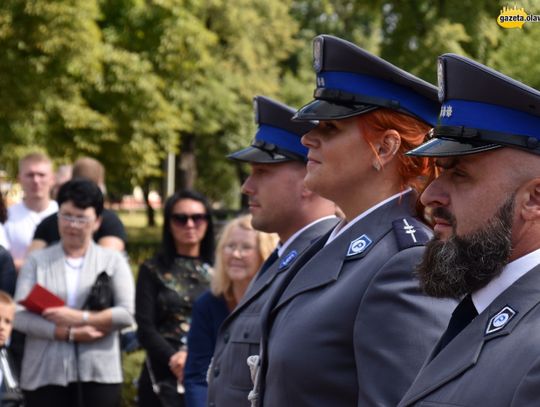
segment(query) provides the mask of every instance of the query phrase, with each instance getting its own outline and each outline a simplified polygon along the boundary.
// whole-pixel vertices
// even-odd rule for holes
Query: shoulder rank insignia
[[[347,253],[346,257],[354,256],[362,253],[372,244],[372,240],[366,235],[364,234],[350,242],[350,244]]]
[[[291,265],[298,255],[297,250],[293,250],[283,256],[283,258],[280,262],[278,269],[280,271],[286,268]]]
[[[399,249],[403,250],[410,247],[421,246],[425,244],[429,241],[430,237],[424,225],[414,218],[409,217],[405,218],[400,218],[392,222],[393,229],[396,236]]]
[[[513,309],[507,305],[493,316],[489,321],[488,325],[485,332],[485,335],[488,335],[498,331],[504,328],[508,323],[518,312]]]

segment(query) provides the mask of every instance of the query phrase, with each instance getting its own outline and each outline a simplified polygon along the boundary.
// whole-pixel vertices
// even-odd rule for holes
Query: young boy
[[[11,296],[7,292],[0,290],[0,348],[4,348],[6,346],[6,342],[9,340],[13,326],[13,321],[15,313],[15,303]]]
[[[12,330],[16,306],[14,301],[8,293],[0,290],[0,407],[17,406],[22,405],[22,395],[19,388],[17,379],[10,362],[8,352],[6,348],[6,344],[9,340]]]

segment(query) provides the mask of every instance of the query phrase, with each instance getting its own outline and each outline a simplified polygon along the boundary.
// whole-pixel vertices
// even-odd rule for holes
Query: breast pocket
[[[259,315],[247,315],[230,331],[230,339],[227,364],[231,367],[230,371],[231,375],[231,385],[236,388],[244,390],[250,390],[253,386],[249,368],[247,364],[247,358],[252,355],[258,355],[260,338]]]

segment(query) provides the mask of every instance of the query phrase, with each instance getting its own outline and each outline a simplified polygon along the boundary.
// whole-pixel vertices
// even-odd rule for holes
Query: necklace
[[[84,264],[84,257],[76,258],[71,261],[66,257],[64,257],[64,260],[67,266],[71,268],[71,269],[78,270],[82,269],[82,268]]]

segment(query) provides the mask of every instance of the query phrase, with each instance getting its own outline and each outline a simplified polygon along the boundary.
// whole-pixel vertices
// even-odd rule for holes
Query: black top
[[[98,242],[102,237],[113,236],[120,238],[126,244],[126,234],[124,226],[116,213],[105,208],[102,213],[102,221],[98,230],[94,233],[93,238],[95,242]],[[37,227],[34,234],[34,239],[44,240],[49,245],[59,241],[60,237],[58,227],[58,214],[55,213],[43,219],[42,221]]]
[[[140,343],[147,353],[156,379],[164,379],[173,375],[168,366],[169,358],[187,343],[187,335],[190,327],[192,307],[193,303],[202,293],[208,289],[210,277],[209,271],[210,267],[199,259],[191,257],[179,256],[170,268],[165,268],[156,257],[146,261],[141,265],[138,276],[136,288],[136,304],[135,317],[138,327],[137,333]]]

